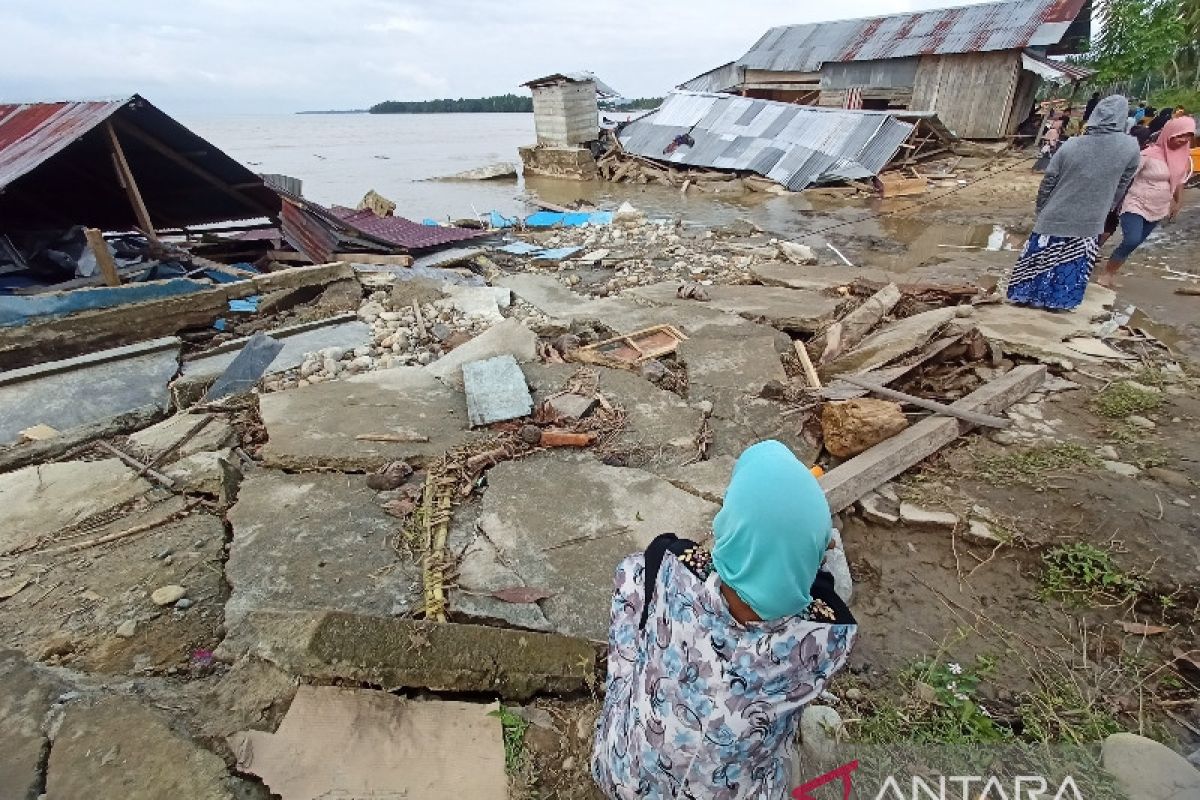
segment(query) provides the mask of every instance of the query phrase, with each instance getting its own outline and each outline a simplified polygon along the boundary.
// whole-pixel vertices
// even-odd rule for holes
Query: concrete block
[[[472,426],[480,426],[530,415],[533,409],[533,401],[523,373],[512,355],[503,355],[481,361],[471,362],[463,365],[462,372],[469,421]]]

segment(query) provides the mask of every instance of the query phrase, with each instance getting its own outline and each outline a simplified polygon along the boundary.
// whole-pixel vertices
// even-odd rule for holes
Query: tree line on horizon
[[[529,113],[533,112],[532,97],[522,96],[511,94],[479,98],[442,99],[423,101],[385,101],[372,106],[367,110],[373,114],[463,113]]]

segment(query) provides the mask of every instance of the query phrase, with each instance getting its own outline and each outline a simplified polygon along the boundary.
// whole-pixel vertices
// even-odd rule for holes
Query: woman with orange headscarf
[[[1190,177],[1192,168],[1190,150],[1195,134],[1196,124],[1192,116],[1175,117],[1165,123],[1158,135],[1158,139],[1143,150],[1139,167],[1121,206],[1120,217],[1123,239],[1113,253],[1097,282],[1106,287],[1115,288],[1115,276],[1132,252],[1145,241],[1162,219],[1173,219],[1179,210],[1182,198],[1182,190]]]

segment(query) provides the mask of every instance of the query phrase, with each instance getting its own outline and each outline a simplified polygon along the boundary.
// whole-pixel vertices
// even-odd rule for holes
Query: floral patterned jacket
[[[819,695],[834,673],[844,666],[856,634],[856,625],[820,623],[797,616],[743,626],[733,619],[720,592],[720,579],[714,571],[703,581],[670,553],[662,561],[645,628],[638,629],[643,603],[644,555],[626,557],[616,571],[612,602],[606,699],[597,723],[592,768],[594,778],[608,798],[697,798],[703,800],[731,800],[743,798],[788,798],[790,790],[790,755],[801,708]]]

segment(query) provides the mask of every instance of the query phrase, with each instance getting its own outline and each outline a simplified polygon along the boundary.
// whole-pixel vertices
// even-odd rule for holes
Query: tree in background
[[[1072,59],[1095,69],[1097,74],[1092,82],[1099,89],[1120,91],[1150,100],[1154,105],[1181,104],[1194,109],[1200,100],[1200,0],[1099,0],[1096,6],[1096,17],[1099,27],[1090,52],[1078,59]]]

